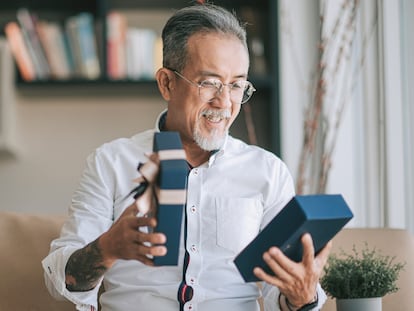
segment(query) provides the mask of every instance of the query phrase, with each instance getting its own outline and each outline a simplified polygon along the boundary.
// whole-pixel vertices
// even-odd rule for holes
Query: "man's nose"
[[[221,88],[217,90],[216,96],[212,103],[216,106],[220,108],[228,108],[232,106],[231,91],[231,90],[230,86],[226,85],[222,85],[222,87]]]

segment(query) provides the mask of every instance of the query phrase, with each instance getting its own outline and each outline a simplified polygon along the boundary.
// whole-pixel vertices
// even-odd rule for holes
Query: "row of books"
[[[156,70],[162,66],[162,40],[154,30],[134,27],[129,26],[125,15],[117,11],[110,11],[106,18],[107,32],[107,76],[111,79],[153,79]]]
[[[76,15],[68,17],[62,24],[54,21],[41,20],[33,13],[24,8],[17,10],[17,20],[7,23],[4,30],[23,81],[83,79],[94,80],[104,76],[112,80],[127,79],[153,79],[155,71],[161,63],[162,48],[159,39],[153,30],[133,27],[128,26],[125,17],[120,12],[111,12],[106,16],[107,32],[103,34],[103,27],[96,24],[93,15],[88,12],[81,12]],[[102,50],[106,48],[106,53]],[[102,69],[106,67],[106,72]]]

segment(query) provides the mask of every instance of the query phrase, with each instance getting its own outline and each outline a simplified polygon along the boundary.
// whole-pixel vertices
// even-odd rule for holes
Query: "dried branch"
[[[319,58],[315,76],[317,80],[311,102],[305,111],[304,128],[304,140],[300,156],[296,188],[298,193],[313,192],[321,193],[325,192],[328,176],[331,166],[331,158],[334,148],[340,123],[345,105],[346,96],[349,91],[348,80],[351,72],[347,66],[351,59],[351,52],[355,41],[357,12],[359,5],[358,0],[344,0],[336,17],[331,31],[326,30],[325,19],[327,8],[325,1],[321,3],[320,29],[321,40],[318,46]]]

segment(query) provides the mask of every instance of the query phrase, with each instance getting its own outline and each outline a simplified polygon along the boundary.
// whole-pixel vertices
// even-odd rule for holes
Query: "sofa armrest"
[[[75,310],[74,304],[66,301],[56,301],[49,295],[44,282],[43,270],[41,264],[41,260],[48,254],[51,240],[58,237],[65,218],[64,216],[34,215],[22,213],[4,212],[0,212],[0,273],[1,277],[0,288],[0,304],[3,310],[13,311],[30,310],[57,310],[61,311],[70,310]]]

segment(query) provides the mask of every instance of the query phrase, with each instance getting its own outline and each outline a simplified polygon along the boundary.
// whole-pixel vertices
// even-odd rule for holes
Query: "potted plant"
[[[398,289],[396,282],[398,279],[400,271],[404,268],[405,263],[394,263],[395,257],[382,255],[376,248],[370,250],[365,243],[365,248],[359,253],[354,245],[351,253],[347,254],[342,250],[339,256],[334,254],[328,258],[328,262],[324,269],[324,274],[321,279],[321,285],[329,296],[336,299],[337,311],[365,310],[363,311],[373,310],[378,311],[382,309],[382,297],[387,294],[396,292]],[[361,307],[360,303],[364,304]]]

